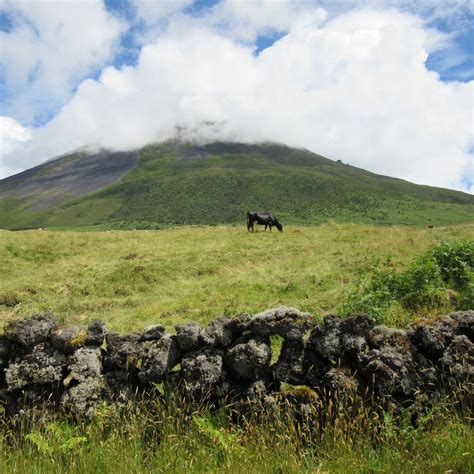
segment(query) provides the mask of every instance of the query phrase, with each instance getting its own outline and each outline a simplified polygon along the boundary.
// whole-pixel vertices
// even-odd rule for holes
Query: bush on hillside
[[[404,309],[414,312],[421,312],[429,310],[442,311],[455,309],[462,310],[474,308],[474,241],[463,240],[455,242],[441,242],[432,249],[416,259],[405,272],[396,272],[390,265],[389,259],[383,267],[379,264],[372,266],[370,276],[365,280],[361,281],[356,289],[350,293],[344,310],[346,314],[361,313],[369,313],[381,321],[391,306],[397,304],[401,305]]]

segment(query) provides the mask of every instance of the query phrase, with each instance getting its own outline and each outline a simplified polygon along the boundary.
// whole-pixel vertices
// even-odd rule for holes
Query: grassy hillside
[[[170,225],[235,223],[244,221],[246,210],[266,210],[274,212],[285,223],[316,224],[329,221],[402,225],[447,225],[474,221],[474,196],[444,189],[416,185],[400,180],[381,176],[301,150],[273,144],[253,145],[216,143],[202,147],[176,143],[144,147],[140,152],[138,164],[113,182],[90,194],[81,197],[67,196],[50,207],[38,209],[37,200],[44,201],[49,189],[37,190],[37,195],[11,192],[15,179],[9,182],[9,193],[1,192],[6,183],[0,182],[0,227],[11,229],[50,227],[98,226],[104,228],[162,228]],[[34,172],[30,171],[29,180],[34,180]],[[101,171],[95,170],[98,174],[108,172],[106,168]]]
[[[284,233],[258,231],[249,234],[243,226],[187,227],[156,231],[62,232],[41,231],[0,232],[0,259],[2,263],[2,283],[0,287],[0,317],[3,321],[41,310],[52,309],[67,321],[81,322],[96,318],[104,319],[111,329],[127,331],[154,323],[165,323],[170,329],[179,322],[194,321],[204,323],[222,314],[232,315],[242,311],[256,312],[279,305],[295,306],[318,315],[343,311],[347,306],[351,292],[370,276],[374,269],[402,271],[408,268],[417,256],[444,240],[474,239],[474,225],[427,229],[368,226],[332,223],[316,227],[287,226]],[[448,307],[410,310],[394,305],[385,311],[382,321],[390,325],[404,325],[413,318],[429,313],[431,317],[446,311]]]

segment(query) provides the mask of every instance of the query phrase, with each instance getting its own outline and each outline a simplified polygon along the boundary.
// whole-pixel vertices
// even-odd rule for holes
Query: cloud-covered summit
[[[125,150],[173,138],[179,128],[182,137],[199,141],[275,141],[297,146],[377,172],[421,183],[470,190],[474,176],[470,151],[473,145],[472,98],[474,82],[447,82],[426,66],[429,56],[453,41],[450,35],[435,28],[413,12],[407,12],[402,2],[359,2],[356,9],[333,11],[322,2],[283,2],[258,1],[242,3],[232,0],[217,1],[205,8],[193,1],[159,2],[159,8],[149,2],[131,1],[126,15],[93,0],[87,2],[92,21],[83,18],[84,55],[66,62],[55,79],[64,85],[56,87],[42,76],[42,72],[61,68],[54,59],[57,49],[63,53],[70,47],[68,34],[64,34],[64,45],[54,44],[54,32],[35,57],[41,65],[31,91],[22,93],[20,80],[17,92],[22,100],[2,107],[8,117],[0,121],[2,140],[2,176],[10,174],[85,145]],[[140,53],[129,65],[110,60],[113,50],[123,55],[123,36],[131,33],[129,15],[140,27],[135,37]],[[28,126],[27,111],[39,106],[43,91],[59,104],[48,123]],[[56,29],[68,28],[67,15],[48,10]],[[12,74],[11,57],[2,53],[2,79]],[[0,33],[14,43],[17,29]],[[71,86],[74,77],[81,78],[76,86]],[[37,22],[38,34],[41,39],[41,23]]]

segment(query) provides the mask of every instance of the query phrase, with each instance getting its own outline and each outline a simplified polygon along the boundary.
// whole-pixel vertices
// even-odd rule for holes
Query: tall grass
[[[0,231],[0,316],[3,321],[50,308],[67,322],[83,323],[91,319],[103,319],[111,330],[132,331],[152,323],[164,323],[170,330],[177,323],[193,321],[203,324],[220,315],[232,315],[244,311],[254,313],[280,305],[295,306],[318,316],[341,312],[346,306],[348,295],[369,276],[374,266],[399,272],[405,271],[419,255],[430,250],[439,241],[456,241],[461,238],[474,240],[474,225],[429,229],[398,227],[387,228],[335,223],[315,227],[287,226],[283,233],[258,231],[248,234],[243,222],[241,227],[186,227],[159,231],[67,232],[34,231],[16,232]],[[416,316],[424,315],[423,309],[398,308],[395,304],[383,317],[383,323],[402,327]],[[430,316],[441,314],[444,309],[432,308]]]
[[[395,415],[373,406],[361,404],[349,399],[322,405],[316,402],[303,414],[290,403],[283,403],[278,410],[265,411],[256,407],[251,415],[237,418],[230,405],[212,412],[206,407],[192,407],[176,399],[168,405],[136,399],[119,409],[104,404],[91,422],[72,421],[44,411],[33,420],[13,426],[4,424],[0,448],[0,471],[16,473],[59,473],[232,472],[270,473],[279,472],[423,472],[471,472],[474,467],[474,431],[468,421],[468,411],[458,411],[452,401],[445,400],[434,409],[426,410],[413,424],[413,413],[406,411]]]

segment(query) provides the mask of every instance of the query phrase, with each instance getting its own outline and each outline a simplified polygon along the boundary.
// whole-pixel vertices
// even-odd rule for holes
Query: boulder
[[[474,343],[465,335],[460,335],[454,337],[451,343],[445,351],[441,359],[442,367],[447,381],[454,387],[455,383],[465,386],[474,383]]]
[[[40,343],[44,342],[48,338],[50,330],[57,325],[56,318],[52,312],[47,312],[32,316],[28,318],[11,321],[6,323],[4,327],[4,335],[12,341],[26,347],[30,348]]]
[[[426,357],[435,362],[439,361],[443,354],[444,350],[448,347],[458,328],[459,324],[458,320],[447,315],[436,320],[425,320],[410,324],[408,331],[408,335],[413,345]]]
[[[171,370],[180,360],[181,352],[176,336],[165,335],[157,341],[150,344],[147,355],[141,368],[139,375],[141,382],[161,382],[164,374]]]
[[[182,324],[175,326],[176,332],[176,339],[180,350],[185,353],[197,350],[201,347],[201,335],[203,331],[202,327],[195,323],[190,323],[188,324]]]
[[[87,340],[87,331],[84,329],[74,325],[62,325],[60,326],[56,326],[51,329],[49,337],[50,342],[53,347],[63,352],[68,353],[73,352],[77,349],[84,346]]]
[[[233,340],[233,331],[230,325],[230,320],[223,316],[210,322],[206,328],[201,332],[201,339],[203,343],[207,346],[214,347],[227,348],[232,344]]]
[[[341,356],[343,351],[341,326],[342,321],[340,317],[332,315],[324,317],[323,324],[313,329],[308,339],[308,345],[321,360],[328,362],[336,362]]]
[[[222,381],[223,376],[225,376],[225,371],[223,371],[223,354],[221,351],[205,349],[200,351],[190,354],[183,358],[181,362],[181,376],[185,383],[186,391],[193,399],[209,396],[218,389],[217,385]]]
[[[160,339],[165,333],[165,328],[164,326],[160,324],[155,324],[157,325],[152,325],[145,328],[141,335],[140,340],[141,341],[152,341]]]
[[[49,343],[45,342],[35,346],[30,354],[22,358],[18,358],[5,369],[5,377],[8,388],[11,391],[23,388],[32,385],[54,383],[62,380],[64,370],[66,366],[67,360],[65,355],[52,347]]]
[[[271,367],[276,380],[296,385],[306,385],[306,380],[303,368],[304,342],[302,338],[298,340],[284,340],[282,346],[278,361]]]
[[[122,336],[115,333],[107,333],[106,338],[107,347],[105,364],[112,369],[117,368],[133,373],[137,372],[140,368],[147,349],[146,345],[142,342],[140,342],[141,334],[133,334]]]
[[[403,331],[377,326],[369,336],[369,341],[374,348],[367,351],[360,357],[359,371],[364,378],[367,384],[379,398],[393,399],[393,401],[403,403],[413,398],[417,392],[422,391],[428,392],[434,390],[437,380],[437,373],[431,362],[411,347],[408,340]]]
[[[98,320],[90,320],[88,327],[87,339],[86,344],[92,346],[96,346],[100,347],[103,343],[107,332],[105,325],[102,321]]]
[[[449,314],[450,319],[457,322],[456,335],[464,335],[468,337],[474,343],[474,310],[468,310],[466,311],[460,311]]]
[[[104,378],[102,374],[102,361],[101,350],[96,347],[84,347],[77,350],[68,360],[68,368],[70,372],[68,376],[64,381],[64,385],[69,388],[63,393],[60,401],[61,405],[68,410],[78,415],[90,418],[94,413],[99,403],[103,397],[105,385]]]
[[[277,334],[286,339],[293,340],[301,339],[311,327],[315,326],[316,323],[314,319],[309,313],[305,313],[293,308],[279,307],[258,314],[251,318],[246,327],[246,330],[253,334],[261,336],[268,336]]]
[[[271,351],[268,337],[248,335],[249,336],[243,336],[237,340],[229,350],[225,356],[225,365],[233,374],[242,379],[255,381],[263,377],[267,374],[271,357]]]

